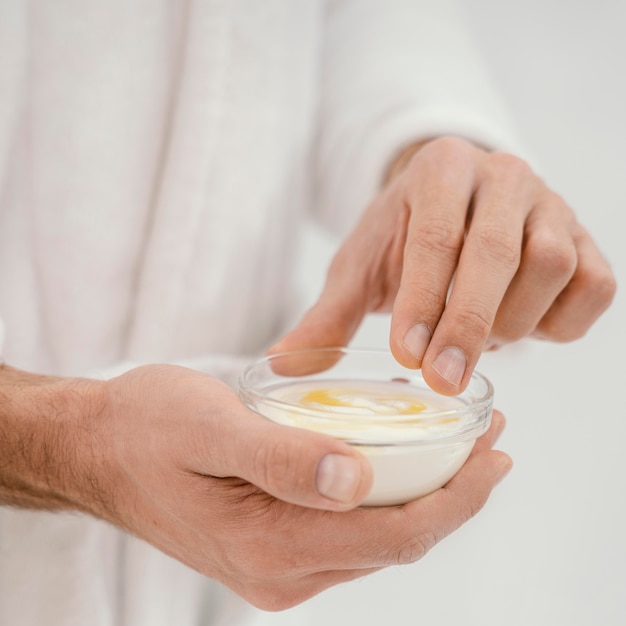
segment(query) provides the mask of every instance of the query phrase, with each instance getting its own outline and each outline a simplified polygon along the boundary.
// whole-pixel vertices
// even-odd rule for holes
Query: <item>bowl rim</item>
[[[480,372],[472,371],[471,381],[484,385],[485,391],[474,399],[468,399],[463,395],[468,393],[469,386],[456,396],[449,396],[435,392],[429,387],[421,374],[421,370],[407,368],[396,361],[390,350],[378,348],[331,347],[297,349],[269,354],[251,361],[242,371],[239,377],[239,395],[247,407],[265,417],[257,408],[257,403],[261,403],[279,410],[286,411],[312,419],[323,425],[336,423],[342,414],[333,414],[323,410],[307,407],[268,396],[265,388],[260,390],[251,385],[248,378],[255,371],[281,357],[303,355],[308,353],[317,354],[339,352],[345,355],[364,355],[394,359],[395,364],[406,373],[408,382],[419,381],[431,392],[442,397],[459,398],[461,402],[457,406],[447,409],[419,413],[421,425],[439,423],[453,416],[463,416],[468,417],[460,428],[424,438],[420,438],[398,441],[397,444],[434,443],[438,441],[467,440],[471,434],[478,436],[487,430],[490,422],[494,393],[494,389],[490,380]],[[384,415],[384,420],[397,426],[404,425],[408,428],[416,422],[415,415],[404,415],[396,412]],[[380,414],[371,416],[362,416],[365,422],[380,423]],[[354,441],[355,445],[376,445],[378,444]],[[299,378],[284,376],[285,380]],[[277,373],[277,379],[282,377]],[[306,374],[301,379],[306,380]]]

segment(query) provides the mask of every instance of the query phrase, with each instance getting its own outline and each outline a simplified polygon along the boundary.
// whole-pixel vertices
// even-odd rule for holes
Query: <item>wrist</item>
[[[95,513],[104,492],[102,481],[103,453],[96,444],[101,429],[97,419],[101,411],[101,382],[86,379],[45,376],[25,372],[6,366],[0,366],[0,457],[4,461],[0,467],[0,502],[14,506],[54,510],[65,509]]]

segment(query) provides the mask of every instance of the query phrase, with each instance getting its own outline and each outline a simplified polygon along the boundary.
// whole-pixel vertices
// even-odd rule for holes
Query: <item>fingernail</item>
[[[407,331],[403,340],[406,347],[417,360],[421,361],[423,358],[431,338],[431,332],[425,324],[416,324]]]
[[[455,347],[448,347],[441,352],[435,360],[432,367],[448,382],[453,385],[458,386],[462,380],[466,367],[466,358],[463,352],[459,349]]]
[[[361,479],[361,467],[359,462],[355,459],[347,456],[335,454],[327,454],[320,462],[317,469],[316,480],[317,489],[320,494],[335,501],[346,503],[350,502],[353,498],[359,486]]]

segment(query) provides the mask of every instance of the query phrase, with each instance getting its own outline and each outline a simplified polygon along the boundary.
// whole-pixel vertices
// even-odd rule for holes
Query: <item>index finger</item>
[[[391,350],[399,362],[408,367],[420,367],[432,335],[442,315],[463,244],[468,210],[471,202],[474,182],[474,149],[464,143],[461,151],[451,140],[427,146],[415,156],[404,177],[404,184],[411,185],[406,191],[406,202],[410,209],[400,285],[393,305],[390,339]]]
[[[536,182],[528,167],[516,158],[505,155],[493,155],[490,166],[479,172],[479,187],[472,198],[473,210],[448,301],[434,332],[422,364],[424,376],[428,383],[439,392],[454,394],[465,388],[493,325],[505,295],[520,266],[527,217],[535,203]]]

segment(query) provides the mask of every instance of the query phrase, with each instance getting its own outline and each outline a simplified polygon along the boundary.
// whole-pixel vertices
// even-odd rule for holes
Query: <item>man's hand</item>
[[[491,429],[479,440],[463,469],[441,490],[401,507],[357,509],[371,485],[371,469],[365,458],[348,445],[318,433],[277,425],[246,409],[232,389],[205,375],[182,367],[145,366],[106,382],[53,379],[0,370],[0,393],[17,400],[4,405],[1,424],[9,426],[0,439],[0,486],[0,499],[20,505],[18,490],[31,491],[23,506],[79,509],[114,523],[206,575],[219,580],[257,606],[274,611],[292,606],[335,584],[362,576],[385,566],[412,562],[481,509],[494,485],[511,469],[507,455],[490,449],[503,426],[503,417],[496,412]],[[10,387],[19,379],[17,395],[10,396]]]
[[[296,328],[272,348],[272,352],[306,347],[346,345],[367,312],[392,312],[390,346],[399,362],[411,368],[421,367],[429,384],[440,393],[457,394],[466,386],[482,350],[530,336],[559,341],[569,341],[581,337],[612,301],[616,284],[609,265],[567,204],[541,181],[523,161],[511,155],[487,152],[459,138],[443,138],[427,143],[407,158],[404,152],[381,194],[369,207],[352,234],[340,248],[331,265],[322,295]]]

